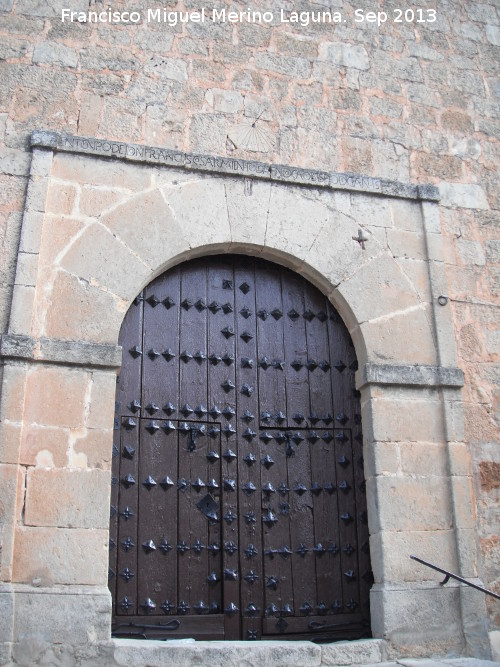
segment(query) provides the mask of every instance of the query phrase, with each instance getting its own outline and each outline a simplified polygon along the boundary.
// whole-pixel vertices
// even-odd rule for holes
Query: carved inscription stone
[[[419,186],[350,173],[340,173],[315,170],[283,165],[273,165],[261,162],[219,156],[190,153],[161,148],[102,139],[81,137],[46,131],[34,131],[31,138],[31,145],[58,151],[116,158],[126,160],[215,173],[221,173],[324,188],[373,193],[394,197],[435,201],[439,201],[439,191],[437,187],[429,185]]]

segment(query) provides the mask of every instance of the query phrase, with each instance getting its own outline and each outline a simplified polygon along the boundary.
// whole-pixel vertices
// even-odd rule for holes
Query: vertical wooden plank
[[[287,458],[288,478],[289,493],[284,494],[280,506],[279,514],[282,515],[288,501],[289,507],[289,513],[287,517],[290,523],[291,547],[293,552],[292,561],[294,606],[295,616],[308,616],[308,605],[311,609],[311,613],[315,613],[317,601],[316,588],[316,563],[313,548],[315,539],[312,495],[310,491],[312,475],[311,466],[311,447],[307,439],[307,431],[290,430],[289,435],[297,434],[306,439],[299,444],[294,445],[295,454]]]
[[[117,575],[118,553],[118,518],[119,490],[120,460],[120,430],[115,428],[113,434],[113,446],[111,488],[110,511],[109,552],[108,585],[112,595],[112,604],[113,614],[116,610],[116,597]]]
[[[286,409],[285,361],[283,345],[283,328],[284,324],[280,272],[278,267],[265,263],[256,270],[255,278],[257,321],[259,399],[260,405],[260,422],[263,427],[282,426],[286,424]]]
[[[207,433],[210,425],[206,422],[189,422],[192,428],[203,429],[203,434],[198,435],[195,439],[195,444],[190,444],[190,433],[184,439],[189,451],[188,455],[190,471],[190,488],[185,491],[184,496],[189,499],[189,508],[191,524],[191,531],[190,542],[186,541],[191,549],[184,555],[180,552],[180,562],[189,560],[190,566],[190,597],[192,604],[191,613],[202,615],[209,612],[209,591],[210,587],[208,579],[209,571],[210,551],[209,547],[213,542],[210,533],[212,524],[220,519],[212,519],[200,509],[200,503],[211,501],[217,497],[212,490],[214,478],[217,485],[214,490],[217,494],[220,486],[220,474],[213,474],[215,468],[208,459],[207,455],[209,451],[216,451],[220,455],[220,436],[215,442]],[[180,470],[180,479],[184,476]]]
[[[153,424],[165,426],[166,422],[157,421],[166,418],[173,427],[178,416],[179,340],[180,269],[173,269],[150,283],[144,291],[143,354],[143,375],[141,405],[141,413],[144,417],[141,438],[145,450],[141,453],[141,501],[137,550],[140,569],[139,592],[140,597],[139,604],[145,604],[149,597],[157,606],[148,613],[172,613],[177,603],[177,586],[172,584],[171,574],[177,581],[177,526],[172,527],[172,518],[177,516],[177,489],[168,483],[177,481],[177,432],[169,430],[168,434],[161,429],[149,434],[147,427]],[[142,484],[150,475],[158,484],[149,491]],[[150,540],[155,544],[155,551],[147,553],[142,545]],[[158,500],[158,517],[151,514],[153,499]],[[147,607],[139,608],[138,613],[147,613]],[[165,449],[155,443],[162,440],[165,444]],[[152,522],[158,526],[156,535]],[[150,532],[155,533],[155,537],[145,535]],[[167,520],[160,522],[160,517]]]
[[[268,263],[257,263],[255,275],[257,325],[258,378],[261,428],[259,433],[261,492],[262,531],[265,598],[265,616],[293,615],[293,588],[289,515],[279,515],[279,497],[278,488],[281,484],[288,485],[284,438],[282,428],[286,427],[288,418],[285,375],[284,326],[284,310],[281,283],[281,268]],[[273,465],[263,463],[266,459],[274,461]]]
[[[340,533],[338,511],[338,486],[336,478],[336,466],[334,436],[333,432],[321,430],[321,437],[317,442],[311,445],[311,468],[312,474],[311,483],[314,511],[316,578],[316,584],[318,595],[318,613],[331,613],[336,610],[335,601],[342,599],[342,585],[341,574],[339,570],[340,560],[339,552],[340,548]],[[322,605],[327,606],[325,610]]]
[[[294,446],[295,455],[287,458],[289,484],[291,491],[281,506],[285,508],[288,498],[290,509],[290,531],[293,554],[291,558],[294,587],[294,610],[296,616],[307,616],[309,608],[314,611],[317,603],[316,588],[316,563],[312,548],[314,544],[314,520],[312,496],[310,492],[311,480],[311,462],[310,443],[306,440]],[[302,318],[305,310],[304,299],[304,281],[289,271],[282,271],[282,284],[284,319],[284,335],[286,388],[289,435],[297,434],[306,439],[306,433],[302,431],[309,417],[309,381],[307,365],[308,355],[306,332],[306,319]],[[308,488],[306,493],[295,492],[302,486]]]
[[[262,546],[262,532],[258,433],[259,411],[257,375],[258,371],[256,324],[255,259],[235,257],[234,272],[235,296],[236,383],[238,394],[236,422],[238,453],[238,505],[240,545],[240,592],[241,612],[243,616],[243,630],[242,639],[258,639],[261,634],[261,619],[264,607],[263,591]]]
[[[127,415],[140,417],[140,409],[133,401],[140,403],[141,393],[142,362],[143,352],[142,332],[143,324],[143,296],[141,293],[131,305],[123,321],[119,337],[119,343],[123,348],[122,366],[117,377],[117,385],[115,405],[115,416],[121,416]],[[119,430],[119,423],[115,422],[115,427]]]
[[[323,551],[335,541],[336,535],[332,534],[333,528],[329,514],[330,504],[330,495],[323,488],[328,482],[325,475],[325,467],[335,468],[332,443],[333,435],[328,429],[333,423],[331,383],[330,379],[331,369],[329,350],[327,305],[325,297],[310,285],[304,283],[304,309],[303,317],[306,321],[306,327],[308,358],[307,363],[309,378],[310,400],[309,422],[313,430],[308,436],[310,441],[318,437],[317,441],[311,444],[312,459],[311,464],[311,488],[316,490],[311,491],[314,519],[314,555],[316,563],[316,583],[318,595],[318,612],[327,613],[323,605],[330,611],[337,582],[332,570],[331,552],[327,554]]]
[[[207,489],[218,505],[218,521],[208,522],[207,553],[204,578],[208,585],[207,600],[210,614],[217,614],[219,618],[222,632],[224,631],[224,626],[222,612],[222,558],[221,554],[222,542],[222,530],[221,526],[222,516],[221,490],[222,486],[221,456],[222,452],[221,445],[220,423],[207,422],[207,431],[214,429],[214,433],[206,438],[205,449]],[[215,452],[218,458],[213,457]]]
[[[142,417],[147,417],[175,419],[179,417],[178,409],[179,361],[179,324],[180,302],[180,269],[176,268],[153,281],[144,291],[144,309],[143,358]]]
[[[370,603],[369,596],[371,587],[373,583],[373,575],[370,557],[368,522],[365,479],[363,466],[362,445],[362,439],[361,424],[355,426],[353,433],[353,460],[356,462],[355,467],[355,487],[357,500],[358,520],[357,526],[359,583],[360,587],[360,610],[367,625],[369,628],[370,610]]]
[[[305,309],[304,305],[303,280],[288,271],[283,271],[282,278],[282,283],[284,343],[285,374],[287,409],[287,426],[291,428],[304,427],[308,418],[309,396],[308,371],[306,364],[308,357],[306,334],[305,327],[306,321],[302,316]]]
[[[293,615],[294,611],[292,561],[292,548],[290,532],[290,523],[293,519],[290,514],[284,514],[279,512],[279,504],[282,497],[279,490],[282,486],[289,487],[289,481],[287,477],[286,446],[281,442],[276,442],[276,436],[282,431],[274,431],[275,435],[274,440],[268,441],[262,437],[270,430],[260,430],[260,458],[261,462],[268,455],[275,464],[269,467],[261,464],[261,495],[263,519],[263,534],[265,601],[265,616],[284,616]],[[270,512],[277,522],[267,522],[265,517],[270,517]]]
[[[239,545],[237,520],[229,522],[222,517],[234,515],[238,516],[237,494],[238,482],[237,459],[232,457],[229,450],[236,452],[236,398],[234,307],[234,281],[232,260],[226,261],[223,257],[208,262],[208,289],[207,293],[208,313],[208,357],[209,391],[208,395],[209,415],[212,428],[219,430],[220,434],[220,515],[221,519],[213,529],[213,540],[221,549],[211,556],[212,569],[215,563],[220,570],[220,583],[211,590],[213,604],[217,605],[220,613],[224,613],[224,630],[226,639],[238,639],[240,635],[239,594],[240,571],[238,565],[238,551]],[[232,613],[232,604],[239,610]]]
[[[337,477],[340,544],[340,558],[343,595],[343,613],[356,613],[360,610],[359,587],[359,550],[361,546],[358,536],[359,515],[357,505],[359,486],[355,480],[354,473],[357,462],[353,449],[352,430],[354,423],[354,408],[355,404],[354,387],[354,373],[357,366],[351,340],[346,328],[337,312],[329,305],[329,318],[328,322],[332,370],[332,390],[334,397],[335,435],[335,454]]]
[[[352,341],[345,327],[341,325],[339,328],[343,339],[347,357],[346,382],[351,390],[348,395],[350,408],[349,412],[351,419],[351,437],[354,483],[354,493],[356,505],[357,537],[357,563],[359,598],[354,601],[360,604],[358,610],[368,624],[370,611],[369,600],[369,593],[373,580],[370,558],[368,523],[364,471],[363,442],[361,418],[360,395],[355,389],[355,380],[354,375],[358,365]]]
[[[180,421],[179,458],[179,520],[178,543],[179,605],[189,607],[189,614],[196,613],[195,606],[208,599],[208,584],[206,580],[206,563],[209,555],[206,549],[199,551],[197,545],[202,544],[206,546],[208,538],[208,520],[197,507],[202,491],[207,489],[199,484],[207,481],[200,477],[206,473],[206,455],[201,449],[207,440],[206,428],[201,420],[205,417],[207,408],[207,339],[206,268],[199,262],[192,262],[181,267],[181,278],[179,319],[180,325],[179,344],[179,415]]]
[[[351,599],[359,606],[358,591],[357,552],[357,516],[353,469],[352,451],[350,435],[350,431],[343,432],[349,435],[349,440],[345,441],[340,446],[336,440],[336,448],[335,459],[336,459],[338,498],[340,546],[341,550],[340,554],[342,577],[344,611],[355,612]]]
[[[117,377],[113,442],[112,477],[110,519],[110,537],[109,541],[110,551],[109,584],[112,593],[114,613],[118,613],[117,599],[118,569],[121,564],[118,525],[119,527],[120,483],[120,477],[123,473],[120,465],[122,460],[121,423],[121,417],[127,415],[138,423],[141,398],[142,342],[143,302],[141,293],[131,305],[122,325],[119,338],[119,343],[123,349],[123,364]]]
[[[160,501],[165,519],[160,522],[156,522],[158,544],[155,557],[162,574],[162,585],[165,592],[165,597],[162,601],[160,607],[165,615],[171,613],[176,609],[178,602],[178,590],[177,583],[178,575],[176,546],[177,542],[178,520],[178,492],[176,484],[178,473],[178,459],[179,437],[178,430],[172,431],[173,426],[177,430],[179,423],[172,420],[166,420],[161,424],[162,432],[158,485],[161,489],[161,497]]]
[[[137,486],[139,451],[142,364],[143,358],[142,330],[143,318],[143,302],[141,294],[131,306],[122,326],[120,340],[124,350],[124,361],[117,380],[115,429],[120,428],[120,453],[116,459],[119,464],[119,472],[114,496],[118,495],[116,518],[118,525],[117,538],[116,599],[116,612],[118,616],[136,614],[138,609],[137,590],[137,533],[138,517]]]
[[[332,369],[330,374],[334,407],[335,425],[338,428],[350,429],[353,421],[354,381],[354,371],[357,366],[355,362],[354,352],[348,332],[338,313],[332,306],[328,303],[328,330],[330,353],[330,361]]]
[[[117,587],[117,615],[129,614],[137,614],[138,605],[137,594],[137,537],[138,515],[138,466],[140,451],[140,420],[124,416],[121,420],[121,438],[119,494]]]
[[[175,484],[177,473],[177,433],[174,422],[170,420],[147,420],[141,420],[141,451],[138,482],[139,490],[139,517],[137,550],[138,554],[138,597],[140,613],[153,614],[171,613],[177,602],[177,561],[175,548],[177,540],[177,490]]]
[[[322,428],[331,426],[333,418],[331,411],[332,407],[331,372],[329,357],[328,330],[328,317],[326,311],[326,298],[310,285],[304,282],[304,303],[305,309],[303,316],[306,321],[307,348],[308,358],[307,362],[309,374],[310,404],[309,422],[312,428]]]

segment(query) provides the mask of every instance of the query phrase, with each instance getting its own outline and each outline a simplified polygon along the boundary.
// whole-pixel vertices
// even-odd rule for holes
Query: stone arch
[[[394,203],[361,195],[291,186],[256,180],[248,187],[243,179],[217,177],[122,164],[119,179],[135,189],[122,192],[112,185],[117,176],[108,176],[108,187],[94,185],[102,180],[103,168],[90,172],[87,158],[61,154],[55,156],[41,245],[36,295],[31,335],[117,344],[120,322],[130,303],[144,285],[174,264],[198,255],[229,252],[256,254],[297,271],[321,289],[333,302],[349,327],[361,361],[382,361],[390,363],[435,364],[436,360],[426,278],[420,265],[418,274],[406,270],[388,246],[383,233],[398,214],[408,226],[422,226],[419,202]],[[72,312],[72,324],[59,307],[69,301],[80,304],[80,314]],[[418,259],[425,255],[423,230],[412,239]],[[368,237],[364,251],[354,240],[361,226]],[[71,211],[58,193],[76,191]],[[102,331],[86,330],[82,320],[102,322]],[[394,341],[400,339],[405,343],[396,351]],[[384,333],[388,330],[397,333],[389,338]]]

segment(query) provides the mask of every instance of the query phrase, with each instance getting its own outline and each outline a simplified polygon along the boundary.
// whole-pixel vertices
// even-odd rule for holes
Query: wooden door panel
[[[125,355],[117,386],[110,535],[110,584],[114,607],[114,632],[120,636],[249,639],[272,637],[326,639],[366,636],[369,631],[369,591],[372,581],[368,543],[359,396],[354,388],[355,354],[346,328],[326,298],[299,276],[279,266],[249,257],[224,256],[195,260],[179,266],[153,281],[135,301],[125,318],[120,337]]]

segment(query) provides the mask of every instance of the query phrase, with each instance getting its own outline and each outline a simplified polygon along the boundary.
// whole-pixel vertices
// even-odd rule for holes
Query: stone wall
[[[26,307],[10,314],[13,286],[31,303],[38,209],[32,207],[30,228],[35,238],[24,237],[15,281],[22,215],[31,160],[28,136],[37,128],[136,143],[332,171],[350,171],[376,177],[439,185],[442,197],[440,210],[449,301],[454,323],[459,366],[464,372],[465,434],[475,497],[474,523],[480,548],[479,574],[486,585],[499,591],[498,569],[500,525],[497,509],[500,485],[498,445],[500,332],[498,328],[499,263],[498,218],[498,82],[499,10],[496,2],[439,1],[434,24],[354,23],[354,8],[373,9],[371,1],[329,3],[347,19],[341,25],[246,24],[186,24],[171,28],[163,24],[118,25],[61,23],[60,8],[88,11],[89,0],[0,0],[0,230],[0,321],[2,333],[27,317]],[[124,167],[111,183],[106,168],[93,165],[82,189],[67,174],[71,164],[62,160],[55,167],[47,205],[53,216],[93,215],[146,188],[136,171],[131,183]],[[360,195],[353,200],[356,221],[365,221],[377,240],[417,286],[427,289],[422,273],[426,260],[423,243],[402,200],[385,211]],[[64,466],[37,446],[36,434],[25,440],[21,474],[7,463],[2,467],[3,481],[22,490],[28,477],[36,494],[48,467],[80,466],[82,453],[97,468],[99,446],[85,435],[64,446]],[[106,322],[89,322],[85,316],[88,300],[76,305],[69,297],[75,286],[62,279],[54,287],[69,298],[52,322],[44,317],[44,294],[28,326],[39,336],[86,340],[85,327],[106,326]],[[105,425],[87,426],[92,417],[84,407],[90,391],[107,388],[107,374],[75,370],[67,376],[68,392],[79,399],[71,424],[51,423],[51,414],[33,415],[34,429],[68,431],[90,428],[95,436]],[[245,151],[231,141],[236,125],[255,118],[268,133],[263,152]],[[404,470],[412,450],[384,444],[388,469]],[[250,213],[239,234],[245,244],[259,244],[264,233]],[[3,424],[5,447],[13,440],[16,424]],[[500,627],[498,605],[490,605],[490,627]],[[21,549],[24,531],[40,531],[32,513],[29,529],[18,526]],[[46,252],[56,252],[59,234],[56,226]],[[49,369],[30,370],[29,382],[36,383]],[[117,0],[112,7],[132,9],[133,0]],[[5,386],[17,386],[10,368],[4,379]],[[32,198],[45,183],[33,179]],[[23,410],[44,411],[42,404],[23,406]],[[11,549],[5,531],[2,541],[4,554]],[[77,254],[56,260],[78,262]],[[184,2],[183,9],[197,9],[196,3]],[[439,360],[419,358],[422,363],[439,364]],[[107,253],[104,237],[99,243],[101,253]],[[90,8],[101,10],[104,3],[95,1]],[[289,4],[276,0],[275,11]],[[78,236],[78,220],[69,231]],[[422,1],[419,7],[432,7],[435,3]],[[269,9],[268,1],[254,6]],[[111,342],[103,331],[101,342]],[[394,339],[385,341],[389,351]]]
[[[456,366],[455,342],[446,285],[436,188],[287,167],[276,170],[262,163],[229,160],[44,132],[35,133],[8,333],[2,337],[4,380],[1,408],[4,421],[2,460],[10,481],[5,490],[0,605],[13,605],[12,629],[0,635],[0,650],[11,651],[18,664],[28,664],[65,636],[70,653],[83,649],[85,635],[94,651],[108,651],[110,610],[106,603],[107,523],[115,377],[120,355],[116,345],[123,316],[141,288],[166,269],[186,259],[212,253],[237,252],[257,255],[292,268],[322,289],[343,316],[356,348],[359,365],[356,382],[361,394],[368,517],[374,583],[371,596],[373,634],[388,640],[393,654],[423,654],[451,652],[487,656],[486,609],[482,596],[471,597],[455,585],[443,589],[429,571],[409,560],[412,553],[424,555],[471,578],[477,578],[475,531],[462,413],[463,374]],[[391,250],[386,233],[406,236],[409,248],[403,256]],[[110,148],[124,154],[109,160]],[[148,153],[137,163],[137,152]],[[258,172],[253,181],[244,174]]]

